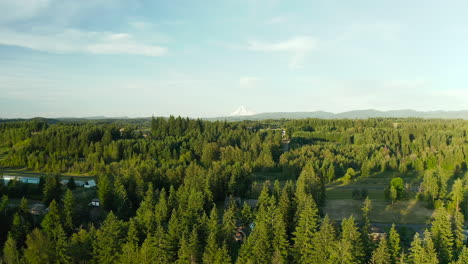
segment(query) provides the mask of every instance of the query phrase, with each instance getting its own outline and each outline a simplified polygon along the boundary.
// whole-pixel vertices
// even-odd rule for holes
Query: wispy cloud
[[[146,42],[143,40],[135,38],[131,35],[126,33],[98,32],[77,30],[78,29],[67,29],[57,32],[52,33],[35,31],[34,33],[13,31],[5,28],[0,28],[0,45],[5,45],[16,46],[41,51],[56,53],[81,53],[104,54],[127,54],[147,56],[161,56],[167,54],[167,49],[163,47]]]
[[[288,65],[292,68],[300,68],[305,58],[312,50],[316,49],[318,42],[315,38],[308,36],[300,36],[292,38],[283,41],[275,42],[270,42],[258,41],[256,40],[248,42],[247,49],[252,51],[269,52],[281,52],[290,53],[291,57]]]

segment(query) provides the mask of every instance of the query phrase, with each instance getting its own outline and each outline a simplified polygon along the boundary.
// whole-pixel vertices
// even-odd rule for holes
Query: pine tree
[[[166,190],[163,188],[160,193],[158,202],[155,207],[155,215],[156,221],[158,224],[162,224],[164,222],[168,221],[169,213],[169,209]]]
[[[155,221],[154,217],[155,209],[155,204],[154,193],[152,184],[149,184],[148,189],[143,200],[140,204],[139,208],[137,209],[136,216],[138,222],[144,227],[146,232],[152,232],[155,226],[156,221]]]
[[[242,225],[243,226],[247,227],[252,223],[254,216],[254,214],[251,206],[244,202],[241,213],[240,221]]]
[[[371,200],[367,197],[366,197],[361,208],[363,225],[361,229],[361,238],[363,243],[364,253],[365,253],[364,260],[366,263],[370,259],[373,249],[373,244],[369,235],[371,226],[370,225],[370,220],[368,215],[369,213],[372,209],[372,204]]]
[[[74,209],[75,205],[73,196],[72,192],[69,188],[65,193],[64,202],[64,209],[63,213],[64,215],[64,219],[63,224],[68,233],[70,233],[73,231],[74,223],[73,219],[74,217]]]
[[[391,257],[387,243],[387,241],[384,236],[380,241],[377,248],[376,248],[372,254],[370,261],[371,264],[388,264],[392,263]]]
[[[125,239],[125,235],[123,227],[123,223],[114,215],[112,211],[111,211],[106,218],[101,227],[97,230],[93,248],[94,252],[94,261],[98,263],[109,263],[109,264],[117,262],[119,257],[122,245]]]
[[[453,231],[454,237],[455,255],[459,254],[463,248],[464,244],[465,235],[464,234],[464,218],[463,214],[459,211],[454,212],[453,221]]]
[[[169,260],[174,261],[176,260],[177,253],[179,249],[179,246],[181,237],[184,233],[184,231],[185,227],[181,225],[180,217],[179,214],[178,210],[174,209],[172,212],[172,214],[168,224],[168,228],[166,237],[167,241],[167,253],[166,253]]]
[[[463,200],[465,189],[463,185],[463,180],[461,179],[456,179],[452,187],[451,196],[450,194],[453,204],[454,202],[456,211],[460,210],[459,206],[460,204]]]
[[[273,254],[272,258],[271,263],[276,264],[284,263],[288,263],[289,247],[289,243],[287,238],[286,227],[282,216],[279,208],[275,208],[273,214],[272,224],[273,238],[272,242],[273,248]]]
[[[100,176],[99,176],[97,184],[98,199],[99,198],[102,205],[106,210],[110,210],[113,209],[113,189],[112,182],[109,175],[104,174]]]
[[[311,263],[317,264],[326,263],[331,263],[329,264],[335,263],[333,256],[337,253],[336,237],[336,233],[330,218],[327,214],[323,220],[320,226],[320,230],[314,235],[312,242],[312,250],[313,248],[311,259]]]
[[[49,207],[49,211],[44,218],[41,225],[51,242],[54,249],[53,253],[52,258],[54,262],[65,263],[69,263],[69,258],[66,253],[68,245],[65,232],[63,228],[61,219],[58,207],[56,201],[52,200]]]
[[[48,176],[46,178],[43,190],[43,198],[44,204],[49,205],[52,201],[53,200],[59,201],[61,197],[61,187],[58,176]]]
[[[424,262],[422,263],[429,264],[437,264],[439,263],[439,259],[438,259],[435,247],[433,242],[431,233],[427,230],[425,230],[424,235],[424,251],[425,249],[424,258]]]
[[[273,251],[271,244],[272,239],[271,236],[271,230],[269,225],[265,219],[261,221],[257,221],[255,228],[252,233],[250,238],[253,242],[253,249],[252,256],[250,260],[254,263],[263,264],[267,264],[271,263],[271,259]]]
[[[300,175],[297,181],[296,195],[298,203],[298,208],[301,208],[306,195],[313,195],[315,201],[318,206],[324,205],[325,199],[325,188],[323,180],[318,176],[316,174],[313,165],[309,161],[302,170]]]
[[[397,231],[394,224],[392,224],[392,226],[389,232],[388,246],[391,259],[391,263],[394,264],[398,263],[401,255],[400,236]]]
[[[303,199],[303,208],[298,220],[298,224],[295,231],[294,236],[294,247],[296,251],[296,256],[297,262],[302,263],[310,263],[313,252],[312,247],[312,241],[315,233],[317,229],[318,211],[317,207],[314,200],[311,195],[306,195]]]
[[[135,219],[136,218],[131,218],[129,222],[129,229],[128,229],[126,241],[122,248],[122,253],[119,260],[119,263],[124,264],[138,264],[139,245],[138,232],[137,223]]]
[[[117,177],[114,183],[114,201],[113,203],[116,210],[116,215],[123,219],[127,219],[129,215],[131,212],[131,206],[130,201],[128,197],[126,189],[119,177]]]
[[[13,218],[13,219],[9,234],[18,244],[20,246],[24,244],[26,237],[26,236],[30,229],[30,224],[20,212],[16,212]]]
[[[357,263],[361,262],[364,256],[364,252],[363,250],[360,232],[359,232],[354,220],[354,217],[352,215],[346,219],[346,218],[342,220],[342,236],[338,246],[339,246],[338,250],[340,254],[339,258],[339,262],[344,263]]]
[[[458,258],[456,262],[453,263],[455,264],[464,264],[468,263],[468,248],[465,246],[464,245],[459,255],[458,254]]]
[[[216,256],[218,249],[219,234],[218,217],[216,206],[214,205],[212,210],[211,211],[209,219],[207,224],[208,232],[208,236],[205,249],[203,256],[203,263],[209,264],[210,263],[214,263],[216,258]]]
[[[419,236],[419,233],[416,233],[413,238],[413,240],[411,244],[410,251],[409,259],[411,264],[424,264],[425,256],[425,251],[421,240]]]
[[[441,207],[436,210],[434,220],[432,224],[431,232],[434,239],[434,244],[439,256],[441,263],[449,263],[452,259],[453,254],[452,253],[454,243],[451,224],[448,213],[446,212],[445,208]]]
[[[48,237],[45,233],[36,228],[31,233],[27,235],[26,244],[26,248],[24,251],[24,256],[26,263],[31,264],[57,263],[54,257],[54,253],[55,249]]]
[[[156,229],[154,236],[149,233],[142,246],[140,252],[139,257],[139,263],[148,264],[156,263],[165,264],[170,264],[174,263],[174,258],[171,254],[171,245],[169,245],[167,235],[162,227],[158,226]]]
[[[72,263],[89,263],[92,258],[92,253],[93,249],[92,248],[93,236],[95,229],[91,227],[90,231],[86,231],[85,229],[81,229],[76,233],[73,234],[70,240],[70,244],[68,252],[71,258]]]
[[[226,243],[223,243],[221,247],[218,250],[216,254],[216,257],[213,263],[214,264],[231,264],[231,259]]]
[[[20,253],[16,246],[18,246],[16,240],[12,238],[13,237],[9,235],[5,243],[3,250],[3,260],[4,260],[6,264],[19,264],[20,262]]]

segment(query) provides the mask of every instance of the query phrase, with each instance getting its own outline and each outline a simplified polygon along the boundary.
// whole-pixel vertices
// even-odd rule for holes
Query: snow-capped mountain
[[[249,116],[257,114],[257,113],[248,109],[244,106],[240,106],[239,108],[230,114],[228,115],[231,116]]]

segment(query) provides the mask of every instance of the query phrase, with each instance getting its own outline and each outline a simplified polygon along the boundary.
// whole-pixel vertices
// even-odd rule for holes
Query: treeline
[[[452,213],[443,206],[436,210],[432,226],[421,234],[417,233],[406,243],[394,225],[381,240],[374,240],[368,215],[372,208],[371,200],[366,199],[362,206],[362,222],[358,223],[352,215],[338,223],[333,221],[327,216],[321,217],[320,208],[324,200],[322,182],[310,164],[305,167],[295,184],[291,181],[286,182],[282,188],[277,180],[273,185],[264,184],[256,205],[252,207],[246,203],[239,204],[231,197],[223,210],[210,203],[210,197],[199,187],[184,183],[177,189],[156,188],[150,183],[134,216],[124,220],[110,210],[102,223],[84,225],[76,219],[76,201],[69,189],[62,198],[54,199],[49,203],[49,211],[41,221],[30,215],[25,198],[17,208],[7,207],[8,199],[5,195],[0,204],[0,221],[6,215],[13,214],[7,240],[3,248],[3,258],[6,263],[224,263],[406,263],[414,264],[439,263],[467,263],[468,251],[464,243],[463,215],[456,210]],[[50,195],[54,185],[52,176],[45,184],[44,195]],[[247,235],[238,240],[240,230]]]

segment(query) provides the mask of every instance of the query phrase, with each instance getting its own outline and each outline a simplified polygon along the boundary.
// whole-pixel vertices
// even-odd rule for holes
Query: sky
[[[397,109],[434,110],[468,110],[468,15],[468,1],[408,0],[381,1],[369,0],[323,0],[286,1],[276,0],[148,0],[0,0],[0,118],[119,116],[137,117],[178,115],[193,117],[225,116],[241,105],[256,112],[330,111],[334,113],[360,109],[393,110]]]

